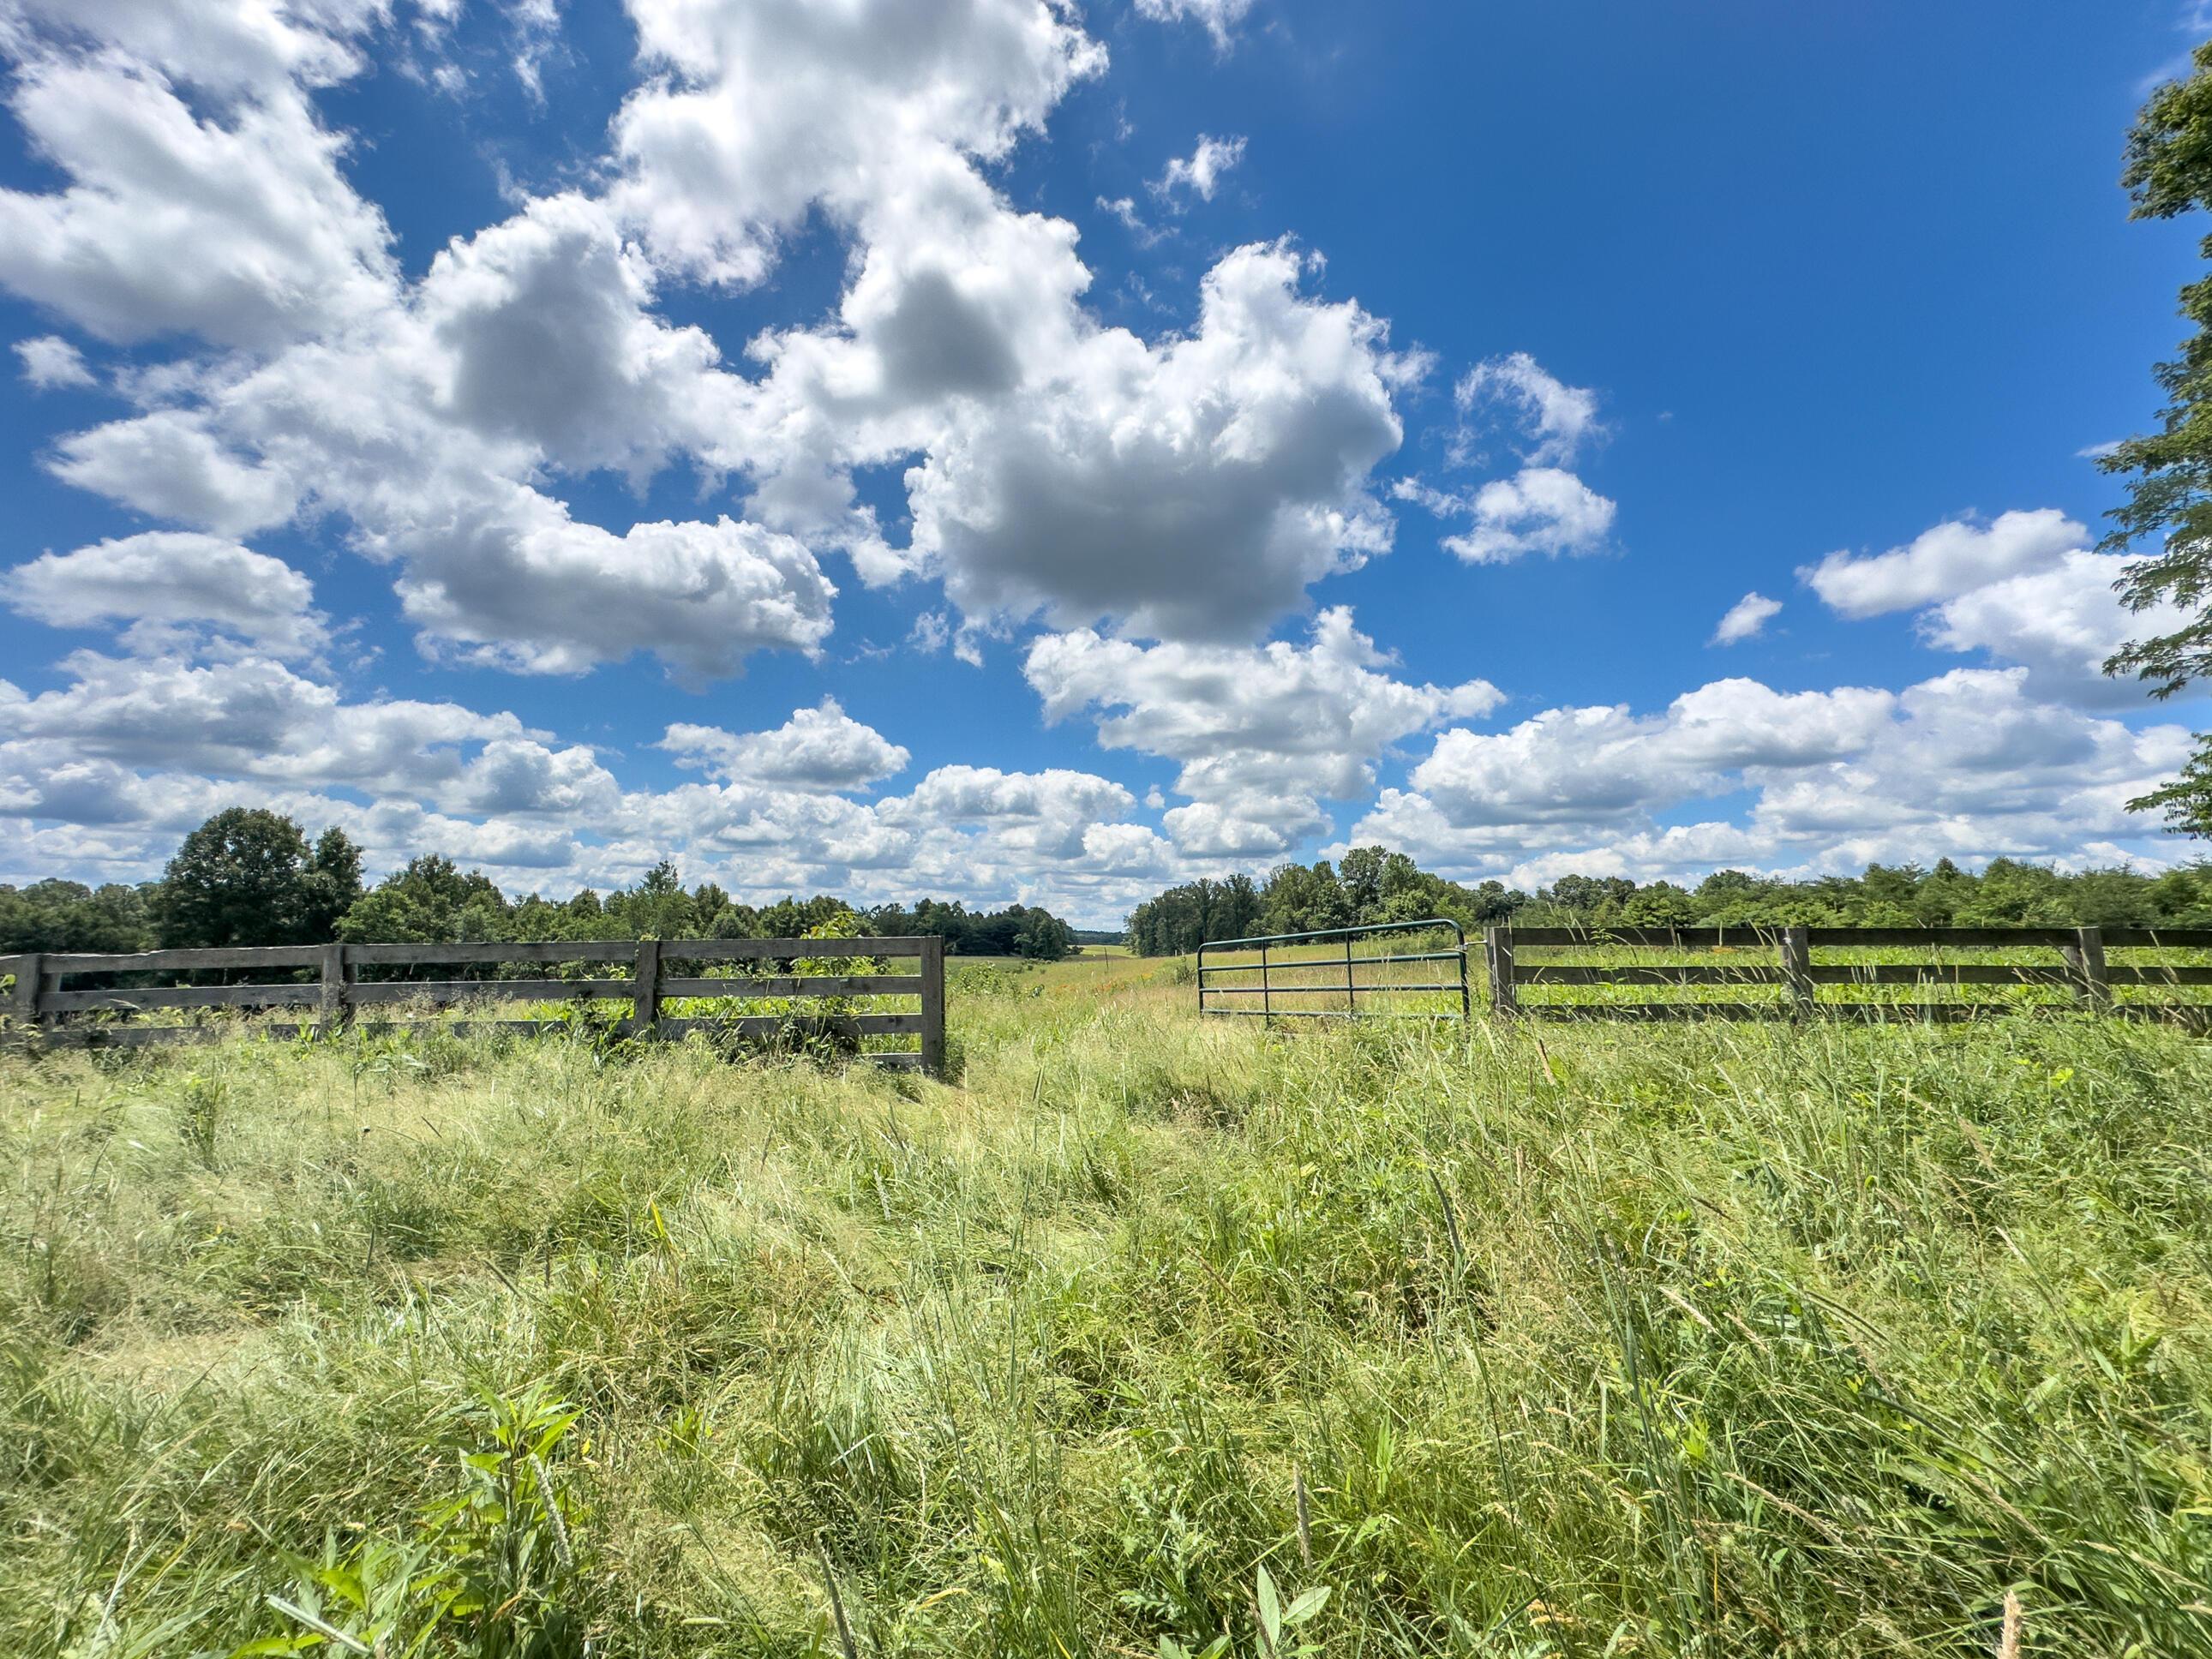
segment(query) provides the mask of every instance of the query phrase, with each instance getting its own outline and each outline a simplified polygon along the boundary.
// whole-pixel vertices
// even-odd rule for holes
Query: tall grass
[[[2212,1061],[2197,1040],[2086,1018],[1922,1028],[1261,1029],[1199,1021],[1146,963],[956,975],[952,1012],[962,1086],[793,1062],[732,1066],[702,1046],[610,1053],[582,1041],[347,1040],[0,1062],[0,1653],[91,1659],[142,1654],[794,1655],[1992,1655],[2212,1654]]]

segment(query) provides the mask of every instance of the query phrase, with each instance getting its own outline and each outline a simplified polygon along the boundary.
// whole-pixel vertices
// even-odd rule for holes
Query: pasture
[[[1,1057],[0,1650],[11,1655],[2212,1655],[2212,1051],[2179,1031],[2054,1010],[1954,1027],[1311,1021],[1294,1032],[1195,1017],[1188,964],[1096,957],[1053,967],[951,962],[949,1087],[915,1074],[782,1060],[734,1066],[704,1043],[418,1034]]]

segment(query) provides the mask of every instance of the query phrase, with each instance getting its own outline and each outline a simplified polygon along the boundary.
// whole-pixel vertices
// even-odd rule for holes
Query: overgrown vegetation
[[[1158,967],[1128,962],[952,976],[962,1087],[797,1063],[734,1071],[705,1049],[374,1040],[0,1061],[0,1651],[34,1657],[293,1652],[542,1656],[1275,1654],[1989,1656],[2016,1596],[2027,1656],[2212,1654],[2212,1054],[2176,1033],[2061,1016],[1951,1030],[1348,1028],[1285,1035],[1196,1021]]]

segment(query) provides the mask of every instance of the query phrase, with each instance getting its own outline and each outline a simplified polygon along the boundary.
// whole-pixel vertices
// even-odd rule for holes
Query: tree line
[[[1530,894],[1492,880],[1468,886],[1424,871],[1403,854],[1370,846],[1351,849],[1338,863],[1283,864],[1261,883],[1243,873],[1175,886],[1138,906],[1127,919],[1127,942],[1141,955],[1184,954],[1209,941],[1441,917],[1471,929],[1508,921],[1522,926],[1624,926],[1808,925],[1917,927],[1971,926],[2212,927],[2212,865],[2200,864],[2153,875],[2123,868],[2067,872],[2026,861],[1998,858],[1976,874],[1944,858],[1932,866],[1872,864],[1860,875],[1792,880],[1733,870],[1716,872],[1692,887],[1612,876],[1565,875]]]
[[[673,862],[659,862],[632,886],[603,895],[589,887],[566,899],[507,895],[488,877],[436,853],[419,856],[371,887],[364,883],[361,850],[335,826],[311,842],[295,819],[264,809],[232,808],[217,813],[185,836],[158,882],[92,886],[61,878],[0,887],[0,951],[129,952],[159,947],[233,946],[351,942],[445,943],[535,940],[800,937],[846,918],[854,931],[872,935],[941,935],[950,955],[1009,955],[1056,961],[1080,949],[1073,927],[1045,909],[1017,904],[993,913],[925,898],[910,909],[889,904],[862,911],[835,896],[787,896],[760,908],[738,901],[713,881],[686,888]]]

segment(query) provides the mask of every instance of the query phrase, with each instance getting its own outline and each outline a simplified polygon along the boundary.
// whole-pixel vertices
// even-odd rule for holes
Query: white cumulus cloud
[[[158,70],[123,58],[38,58],[22,65],[9,102],[33,145],[71,181],[58,192],[0,191],[0,283],[106,339],[129,341],[170,332],[197,335],[223,345],[260,346],[368,314],[380,304],[392,272],[384,216],[347,185],[337,165],[343,142],[321,127],[306,95],[288,81],[266,83],[222,112],[198,112]]]
[[[1861,556],[1836,551],[1799,573],[1823,600],[1840,614],[1854,618],[1910,609],[1953,598],[1985,584],[2047,565],[2087,542],[2085,528],[2056,509],[2007,512],[1985,526],[1964,518],[1936,526],[1906,544],[1878,555]]]
[[[326,618],[312,608],[313,584],[282,561],[223,538],[201,533],[152,532],[99,543],[64,554],[51,553],[0,574],[0,599],[16,611],[55,627],[82,628],[116,622],[164,627],[203,625],[237,637],[281,657],[311,655],[327,645]]]
[[[50,335],[21,340],[13,346],[22,364],[21,375],[25,381],[38,390],[93,386],[96,380],[76,345],[60,337]]]
[[[1711,644],[1732,645],[1759,635],[1769,621],[1783,609],[1781,603],[1753,591],[1747,593],[1723,614],[1711,637]]]
[[[767,732],[733,733],[721,728],[687,723],[671,724],[658,746],[678,756],[679,764],[701,767],[726,781],[811,791],[847,792],[860,790],[906,768],[911,752],[848,715],[835,698],[825,698],[817,708],[796,710],[783,726]]]
[[[1163,22],[1193,21],[1204,27],[1219,50],[1225,52],[1232,42],[1235,30],[1250,11],[1254,0],[1135,0],[1139,14]]]
[[[1208,202],[1213,198],[1224,176],[1242,164],[1248,140],[1242,137],[1219,138],[1202,134],[1190,156],[1170,158],[1161,178],[1152,187],[1161,197],[1171,198],[1181,190]]]
[[[1602,550],[1615,520],[1618,504],[1592,489],[1574,474],[1555,467],[1526,466],[1510,478],[1489,481],[1468,496],[1451,499],[1449,508],[1465,513],[1472,520],[1467,530],[1443,538],[1444,548],[1468,564],[1504,564],[1529,555],[1586,555]]]
[[[1460,423],[1452,441],[1455,457],[1462,462],[1472,459],[1484,432],[1502,430],[1516,437],[1522,460],[1537,466],[1569,465],[1584,446],[1603,434],[1595,392],[1567,385],[1544,369],[1529,353],[1517,352],[1478,362],[1455,383],[1452,397]]]
[[[1867,687],[1782,694],[1747,678],[1713,682],[1647,715],[1620,707],[1552,708],[1495,736],[1448,728],[1401,789],[1386,788],[1348,839],[1401,846],[1438,868],[1536,882],[1565,871],[1694,876],[1723,866],[1853,872],[1871,861],[2075,857],[2087,840],[2126,840],[2142,833],[2124,805],[2178,766],[2191,749],[2187,729],[2169,724],[2137,730],[2033,696],[2026,669],[1958,669],[1895,693]],[[1753,798],[1742,817],[1693,817],[1706,804],[1742,792]]]
[[[1165,821],[1179,846],[1204,855],[1280,854],[1327,825],[1319,802],[1362,796],[1375,785],[1375,763],[1395,742],[1448,720],[1485,714],[1503,699],[1495,687],[1479,679],[1450,688],[1402,683],[1388,673],[1393,661],[1356,629],[1348,608],[1322,611],[1304,646],[1278,641],[1258,647],[1167,643],[1147,647],[1084,630],[1041,636],[1030,648],[1024,671],[1053,723],[1090,712],[1103,748],[1134,750],[1175,761],[1181,767],[1176,786],[1193,804],[1169,811]]]
[[[1977,653],[2027,670],[2033,690],[2081,707],[2118,708],[2141,705],[2147,695],[2140,682],[2103,675],[2102,663],[2129,640],[2171,632],[2185,624],[2188,613],[2167,603],[2130,613],[2113,589],[2130,562],[2130,556],[2093,552],[2085,527],[2056,509],[2008,512],[1985,524],[1965,518],[1937,525],[1903,546],[1871,556],[1835,552],[1799,573],[1823,600],[1844,617],[1859,618],[1911,609],[1921,639],[1936,649]]]

